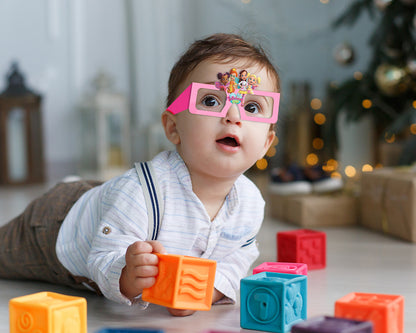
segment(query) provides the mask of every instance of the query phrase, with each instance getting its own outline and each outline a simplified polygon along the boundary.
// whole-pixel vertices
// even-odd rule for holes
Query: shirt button
[[[108,235],[111,231],[110,227],[106,226],[102,229],[102,233],[107,235],[107,233]]]

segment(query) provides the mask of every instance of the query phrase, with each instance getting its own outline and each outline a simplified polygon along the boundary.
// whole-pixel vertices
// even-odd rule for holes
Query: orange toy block
[[[74,333],[87,333],[87,318],[86,314],[87,310],[86,300],[84,298],[64,295],[50,292],[42,292],[11,299],[9,305],[10,333],[65,333],[69,332]]]
[[[340,317],[350,319],[369,321],[372,321],[374,326],[374,333],[403,333],[404,319],[404,298],[399,295],[373,294],[371,293],[351,293],[336,301],[335,306],[335,317]]]
[[[165,306],[170,308],[209,311],[211,307],[216,267],[216,261],[188,256],[167,254],[157,254],[159,261],[158,267],[159,271],[154,285],[150,288],[144,288],[141,298],[145,301]]]

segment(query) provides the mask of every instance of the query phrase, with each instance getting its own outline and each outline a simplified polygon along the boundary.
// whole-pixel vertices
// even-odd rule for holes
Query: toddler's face
[[[168,137],[176,146],[179,153],[184,160],[191,173],[196,172],[212,177],[235,178],[244,172],[266,153],[274,138],[274,131],[270,130],[270,124],[250,121],[241,121],[239,108],[233,104],[229,109],[227,115],[223,118],[192,114],[187,111],[173,115],[168,113],[164,116],[171,118],[175,123],[175,135]],[[257,66],[251,67],[245,67],[243,61],[229,64],[217,63],[211,60],[206,60],[198,65],[176,91],[181,92],[192,82],[208,84],[213,84],[218,81],[217,74],[226,72],[235,67],[239,73],[243,69],[260,77],[261,81],[257,89],[263,91],[275,92],[274,82],[265,69],[261,69]]]

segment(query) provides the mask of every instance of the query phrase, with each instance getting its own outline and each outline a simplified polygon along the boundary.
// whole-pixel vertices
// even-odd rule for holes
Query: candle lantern
[[[29,89],[25,85],[25,80],[23,76],[19,71],[17,63],[13,63],[7,75],[7,87],[0,95],[0,185],[30,184],[44,182],[44,170],[43,137],[42,130],[41,107],[42,97]]]
[[[91,173],[98,174],[98,177],[105,180],[120,174],[128,168],[130,163],[130,121],[128,103],[124,95],[113,90],[113,82],[111,77],[104,73],[99,73],[93,81],[94,91],[85,97],[81,106],[82,146],[82,154],[81,163],[82,173],[86,174]]]

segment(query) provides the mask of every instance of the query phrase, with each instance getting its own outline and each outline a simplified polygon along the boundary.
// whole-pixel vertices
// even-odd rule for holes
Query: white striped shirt
[[[158,181],[164,204],[162,223],[157,240],[161,242],[168,253],[192,256],[216,260],[217,268],[214,287],[220,292],[235,301],[240,282],[258,255],[255,239],[264,217],[264,201],[258,189],[244,174],[238,178],[213,222],[202,203],[192,190],[191,179],[187,167],[177,152],[162,152],[155,157],[152,162]],[[138,240],[146,240],[148,231],[148,215],[141,185],[136,170],[132,169],[124,174],[86,192],[71,208],[60,229],[56,246],[57,255],[62,264],[74,275],[83,276],[95,281],[104,295],[108,298],[121,303],[132,304],[129,300],[120,293],[119,282],[121,271],[125,265],[125,253],[128,246]]]

